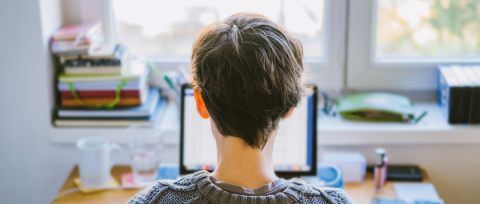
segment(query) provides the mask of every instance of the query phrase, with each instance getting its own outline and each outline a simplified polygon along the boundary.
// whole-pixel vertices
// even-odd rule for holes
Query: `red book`
[[[115,91],[76,91],[77,96],[80,98],[108,98],[117,96]],[[140,97],[140,91],[138,90],[124,90],[120,92],[120,97],[125,98],[125,97],[129,98],[134,97]],[[73,94],[69,91],[61,91],[61,98],[63,99],[74,98]]]
[[[88,98],[84,99],[81,99],[81,103],[75,99],[62,99],[62,106],[65,107],[81,107],[85,105],[95,105],[108,104],[114,101],[116,99],[114,98]],[[121,98],[115,106],[138,106],[142,104],[141,99],[137,97],[138,98]]]

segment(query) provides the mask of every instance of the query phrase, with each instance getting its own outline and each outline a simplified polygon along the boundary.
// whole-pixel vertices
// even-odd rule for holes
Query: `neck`
[[[278,179],[275,174],[272,162],[273,141],[273,137],[270,138],[263,150],[256,148],[252,148],[245,143],[241,138],[231,137],[223,137],[217,139],[217,166],[215,170],[211,175],[218,180],[245,187],[246,188],[255,189],[261,186],[265,185]]]

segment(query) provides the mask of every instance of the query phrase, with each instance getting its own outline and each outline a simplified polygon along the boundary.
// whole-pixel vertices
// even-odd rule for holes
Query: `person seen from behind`
[[[217,156],[216,169],[211,173],[202,170],[177,180],[160,180],[154,185],[138,193],[129,203],[147,203],[151,204],[170,203],[309,203],[331,204],[335,203],[346,204],[355,203],[342,189],[330,188],[318,188],[297,178],[287,180],[279,178],[275,175],[272,159],[274,141],[279,120],[287,119],[305,92],[302,78],[304,71],[302,45],[297,39],[267,18],[259,14],[247,13],[237,13],[221,21],[213,23],[200,33],[193,47],[191,62],[194,81],[194,93],[198,114],[205,119],[210,118],[212,131],[216,142]]]

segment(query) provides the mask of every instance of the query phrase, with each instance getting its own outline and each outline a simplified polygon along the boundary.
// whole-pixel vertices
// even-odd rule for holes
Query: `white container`
[[[340,167],[343,173],[343,181],[346,183],[356,183],[363,182],[365,177],[366,169],[366,159],[364,155],[358,152],[325,152],[322,156],[322,163],[332,164],[336,165]]]
[[[108,139],[102,138],[85,138],[78,141],[77,145],[79,152],[79,170],[82,186],[86,188],[103,188],[107,187],[110,180],[110,173],[111,169],[114,164],[118,159],[121,153],[121,147],[117,144],[109,143]]]

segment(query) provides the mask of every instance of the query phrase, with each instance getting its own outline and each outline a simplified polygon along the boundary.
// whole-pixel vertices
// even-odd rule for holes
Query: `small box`
[[[366,159],[364,155],[358,152],[325,152],[322,157],[322,163],[329,164],[337,165],[342,169],[343,173],[343,181],[346,183],[354,183],[363,182],[365,177],[366,169]]]

